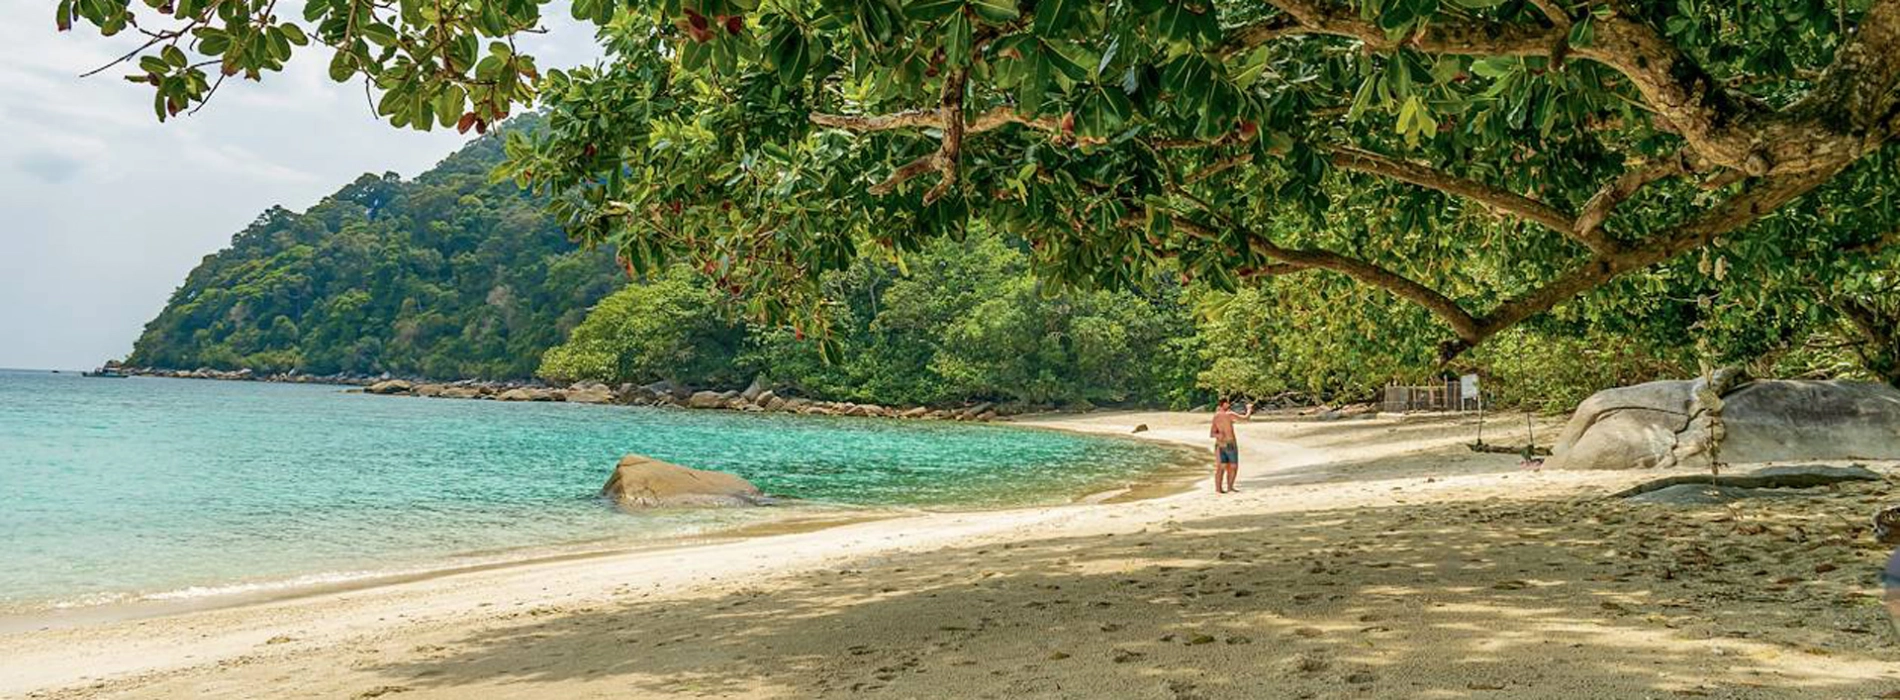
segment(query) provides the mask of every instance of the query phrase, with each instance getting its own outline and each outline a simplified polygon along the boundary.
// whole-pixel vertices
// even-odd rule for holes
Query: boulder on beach
[[[763,505],[767,502],[764,494],[755,486],[739,476],[721,472],[693,469],[631,453],[621,459],[601,492],[602,496],[624,508],[685,507],[723,507]]]
[[[443,389],[439,392],[438,396],[442,398],[469,399],[481,398],[482,392],[479,388],[464,386],[450,386]]]
[[[761,395],[767,392],[763,374],[755,377],[748,387],[739,395],[748,402],[759,402]]]
[[[1900,390],[1884,384],[1830,381],[1767,380],[1740,382],[1718,394],[1719,429],[1710,417],[1709,397],[1719,392],[1702,392],[1704,379],[1654,382],[1601,391],[1581,403],[1556,443],[1547,467],[1559,469],[1620,469],[1681,466],[1703,469],[1709,468],[1711,436],[1720,433],[1716,458],[1728,464],[1780,461],[1900,460]]]
[[[495,398],[501,401],[561,401],[565,399],[565,392],[542,388],[518,387],[499,393]]]
[[[385,395],[407,393],[413,389],[413,385],[409,382],[402,380],[384,380],[370,385],[364,390],[368,393]]]
[[[687,407],[698,409],[710,409],[722,407],[725,399],[718,392],[708,391],[699,391],[691,395],[687,401]]]
[[[606,404],[615,402],[615,393],[610,387],[598,382],[583,382],[572,385],[565,394],[565,400],[571,402],[597,404]]]

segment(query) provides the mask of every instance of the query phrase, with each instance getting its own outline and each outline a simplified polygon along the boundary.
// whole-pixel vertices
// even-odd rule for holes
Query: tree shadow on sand
[[[655,603],[630,597],[587,609],[522,611],[496,626],[422,650],[422,657],[363,666],[376,681],[425,694],[504,694],[556,682],[572,694],[827,697],[1379,697],[1873,697],[1900,690],[1900,656],[1877,592],[1880,552],[1841,517],[1890,492],[1885,483],[1828,492],[1813,499],[1686,512],[1603,501],[1454,503],[1195,520],[1139,533],[1091,537],[1051,536],[1014,545],[894,555],[844,570],[797,575],[766,590],[744,590]]]

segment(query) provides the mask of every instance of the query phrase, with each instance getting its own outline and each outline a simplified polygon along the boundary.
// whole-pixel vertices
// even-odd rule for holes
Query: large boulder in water
[[[602,496],[625,508],[641,508],[687,506],[750,506],[763,504],[766,498],[757,487],[738,476],[721,472],[692,469],[639,455],[626,455],[617,465],[614,472],[602,490]]]
[[[1719,395],[1720,438],[1718,458],[1727,463],[1835,460],[1900,460],[1900,390],[1884,384],[1826,381],[1762,380],[1739,383]],[[1710,458],[1707,448],[1714,426],[1706,399],[1697,399],[1704,379],[1655,382],[1601,391],[1582,402],[1554,447],[1547,467],[1566,469],[1617,469],[1682,466],[1708,469]]]

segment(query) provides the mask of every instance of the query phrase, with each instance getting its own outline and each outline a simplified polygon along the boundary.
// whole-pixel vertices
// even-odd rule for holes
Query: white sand
[[[1375,420],[1322,423],[1257,422],[1243,425],[1241,494],[1215,497],[1205,481],[1191,493],[1140,502],[901,517],[822,530],[481,571],[362,590],[141,620],[0,636],[0,696],[57,697],[846,697],[1428,697],[1900,697],[1900,645],[1879,599],[1877,573],[1887,554],[1866,536],[1865,514],[1893,497],[1893,481],[1841,488],[1821,497],[1685,510],[1595,500],[1604,493],[1661,474],[1524,472],[1514,457],[1468,453],[1469,425]],[[1149,438],[1206,445],[1205,414],[1123,413],[1029,419],[1045,426],[1123,434],[1143,422]]]

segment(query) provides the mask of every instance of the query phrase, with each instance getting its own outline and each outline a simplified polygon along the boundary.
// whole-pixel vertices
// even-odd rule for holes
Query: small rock
[[[1373,673],[1362,671],[1349,674],[1345,678],[1345,682],[1352,684],[1369,684],[1375,682],[1377,678]]]

